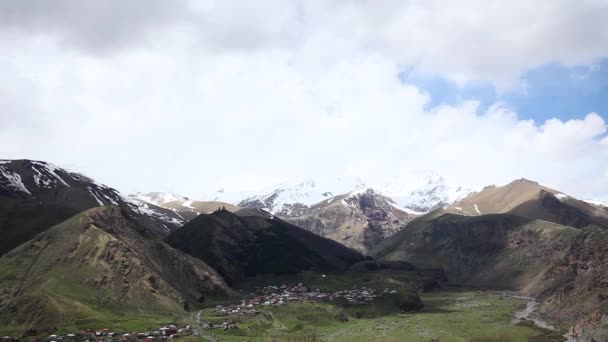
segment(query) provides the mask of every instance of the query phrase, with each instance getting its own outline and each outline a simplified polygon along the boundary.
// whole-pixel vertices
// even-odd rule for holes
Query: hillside
[[[149,239],[150,232],[130,216],[128,212],[116,206],[107,206],[87,210],[49,229],[0,258],[0,286],[3,290],[0,294],[0,324],[24,328],[51,329],[58,324],[78,326],[88,319],[98,319],[133,314],[172,314],[182,312],[197,304],[205,301],[208,296],[226,295],[231,292],[219,275],[203,262],[178,251],[163,243]]]
[[[544,301],[543,309],[547,316],[560,320],[577,321],[576,325],[582,337],[586,335],[591,341],[591,334],[597,340],[603,340],[608,338],[608,256],[606,249],[608,242],[608,230],[595,226],[591,226],[581,229],[564,256],[555,261],[542,280],[547,286],[541,297]]]
[[[332,197],[304,210],[297,215],[282,217],[287,221],[314,233],[331,239],[365,254],[379,242],[393,235],[418,215],[414,212],[400,207],[391,199],[371,189],[366,189]]]
[[[548,221],[579,228],[592,224],[608,228],[608,209],[603,207],[579,200],[555,190],[546,187],[525,179],[520,179],[503,186],[490,186],[477,193],[472,194],[458,201],[444,211],[469,215],[477,215],[503,213],[509,213],[521,216]]]
[[[373,254],[382,260],[398,260],[410,262],[419,267],[440,267],[444,269],[450,282],[482,288],[515,290],[536,297],[541,304],[542,313],[554,321],[571,325],[582,341],[608,339],[608,254],[605,249],[608,242],[608,231],[605,227],[591,226],[576,228],[545,221],[509,214],[493,214],[474,216],[447,214],[438,216],[435,212],[414,220],[403,230],[378,245]]]
[[[296,273],[303,270],[313,270],[323,272],[332,272],[345,270],[354,263],[364,259],[360,254],[333,241],[329,240],[277,219],[271,219],[260,216],[238,216],[226,210],[221,210],[208,215],[203,214],[192,220],[165,239],[168,244],[184,252],[204,261],[219,272],[229,284],[233,284],[245,278],[261,274],[285,274]]]
[[[0,160],[0,232],[4,238],[0,242],[0,255],[31,239],[37,234],[51,227],[84,210],[103,205],[118,205],[129,211],[131,215],[152,232],[160,236],[164,236],[174,229],[182,225],[184,219],[172,211],[152,205],[138,203],[130,201],[114,189],[99,183],[87,177],[77,173],[73,173],[49,163],[29,160]]]
[[[428,219],[423,217],[414,221],[394,236],[382,242],[374,249],[373,254],[381,259],[406,261],[420,267],[440,267],[444,269],[450,281],[458,283],[490,288],[514,289],[521,290],[530,286],[535,287],[535,279],[549,268],[552,261],[564,256],[577,233],[576,229],[544,221],[503,214],[496,214],[471,217],[450,214],[446,214],[437,218]]]

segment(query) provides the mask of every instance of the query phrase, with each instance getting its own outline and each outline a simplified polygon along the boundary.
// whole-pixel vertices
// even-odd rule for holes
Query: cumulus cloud
[[[572,1],[566,0],[533,2],[520,0],[506,2],[471,0],[449,2],[434,0],[396,1],[392,0],[374,1],[216,1],[212,0],[198,1],[91,1],[63,0],[50,2],[25,0],[0,2],[0,27],[28,34],[52,35],[90,53],[106,53],[120,51],[143,42],[153,45],[166,44],[161,38],[164,29],[194,36],[199,47],[208,52],[271,50],[281,49],[293,53],[294,62],[330,65],[361,50],[373,50],[389,56],[400,65],[414,65],[422,72],[441,75],[462,83],[473,80],[490,81],[502,87],[513,86],[521,74],[531,68],[548,63],[561,63],[567,65],[589,65],[608,54],[608,23],[605,19],[608,3],[603,0]]]
[[[22,17],[2,26],[0,73],[0,104],[9,109],[1,111],[0,142],[2,157],[43,159],[74,168],[125,191],[173,191],[196,197],[223,187],[229,190],[250,190],[311,177],[330,184],[338,177],[360,177],[372,183],[413,178],[425,171],[435,171],[459,183],[476,187],[526,176],[579,197],[608,197],[608,140],[603,113],[571,113],[578,119],[538,122],[521,118],[507,104],[497,103],[482,111],[477,100],[427,109],[431,95],[397,77],[406,65],[416,64],[419,68],[458,80],[486,79],[498,83],[516,78],[522,70],[551,61],[580,64],[608,54],[605,34],[596,30],[582,39],[587,24],[607,25],[583,14],[604,10],[602,2],[590,1],[577,9],[568,8],[569,2],[555,1],[529,7],[527,2],[508,5],[466,2],[457,7],[426,2],[300,2],[256,2],[256,6],[213,1],[166,8],[160,3],[121,19],[110,35],[97,34],[97,24],[61,23],[62,14],[21,13]],[[563,30],[547,16],[577,27],[562,40]],[[94,14],[83,2],[71,3],[73,13]]]
[[[95,53],[107,53],[117,48],[124,48],[137,43],[141,40],[147,40],[149,34],[155,33],[158,29],[187,19],[189,15],[189,4],[182,0],[169,1],[155,0],[138,0],[130,1],[110,0],[106,1],[74,0],[44,1],[25,0],[21,1],[0,1],[0,27],[10,33],[18,33],[28,35],[51,36],[61,42]]]

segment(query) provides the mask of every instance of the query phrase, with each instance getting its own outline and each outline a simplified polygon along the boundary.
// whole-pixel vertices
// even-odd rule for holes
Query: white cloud
[[[605,2],[591,1],[573,8],[564,0],[531,5],[527,2],[513,2],[508,5],[466,2],[455,5],[431,2],[295,2],[277,1],[236,8],[223,1],[203,4],[193,13],[174,12],[144,43],[131,34],[126,41],[115,36],[128,28],[128,20],[103,42],[103,53],[85,44],[76,44],[78,49],[65,49],[65,39],[56,38],[79,27],[65,24],[48,35],[2,32],[0,68],[1,118],[0,143],[2,157],[43,159],[74,167],[126,192],[164,190],[195,196],[218,189],[247,190],[313,177],[330,182],[340,176],[360,176],[373,182],[408,178],[430,169],[466,185],[481,186],[527,176],[581,198],[608,196],[608,150],[605,120],[598,114],[572,113],[581,118],[564,122],[554,119],[542,122],[521,119],[506,105],[498,103],[481,113],[475,101],[425,110],[431,96],[397,78],[405,65],[414,63],[422,70],[461,81],[485,80],[508,85],[524,70],[552,61],[574,64],[588,63],[608,53],[605,24],[597,15],[605,11]],[[138,19],[139,31],[150,32],[147,17]],[[27,26],[27,15],[18,27],[36,30],[41,24]],[[572,28],[565,35],[563,25]]]

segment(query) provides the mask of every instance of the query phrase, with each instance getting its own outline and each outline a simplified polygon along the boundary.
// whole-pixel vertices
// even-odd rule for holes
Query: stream
[[[532,297],[523,296],[515,295],[510,295],[514,298],[523,299],[527,301],[525,308],[516,312],[514,316],[513,323],[517,323],[523,320],[528,320],[533,322],[537,327],[549,330],[556,330],[556,328],[548,322],[539,318],[537,311],[539,303]]]

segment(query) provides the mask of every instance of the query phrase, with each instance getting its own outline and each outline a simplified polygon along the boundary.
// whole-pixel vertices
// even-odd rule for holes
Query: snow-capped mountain
[[[334,240],[363,253],[367,252],[380,241],[395,234],[419,214],[400,207],[391,199],[371,188],[352,191],[326,199],[309,207],[301,208],[297,214],[293,214],[293,211],[286,215],[279,213],[277,215],[288,221],[317,234]]]
[[[443,177],[434,174],[430,174],[425,177],[425,184],[413,190],[406,196],[398,200],[403,207],[417,212],[426,213],[438,208],[449,205],[460,199],[464,198],[474,191],[460,186],[455,186],[447,182]]]
[[[177,195],[172,193],[160,192],[153,192],[145,193],[140,192],[128,195],[129,198],[137,199],[145,202],[153,204],[158,206],[162,206],[167,203],[174,202],[184,202],[188,201],[188,197]]]
[[[330,183],[325,184],[312,180],[307,180],[294,184],[282,184],[268,190],[246,195],[239,201],[232,201],[224,199],[225,202],[235,204],[241,207],[262,209],[274,214],[285,216],[298,216],[305,213],[306,209],[322,201],[337,195],[370,189],[390,199],[402,210],[409,211],[410,214],[419,215],[439,207],[451,204],[455,201],[470,194],[472,190],[459,186],[452,185],[442,177],[435,174],[425,174],[419,181],[406,184],[394,183],[389,182],[380,184],[371,182],[367,182],[359,178],[347,179],[339,178]],[[215,200],[227,197],[226,193],[219,193]]]
[[[307,180],[292,186],[286,185],[281,185],[271,192],[246,197],[237,204],[239,207],[250,208],[256,208],[265,210],[273,214],[283,214],[287,216],[297,215],[302,210],[334,195],[331,191],[325,191],[319,188],[314,180]]]
[[[146,217],[156,222],[156,226],[167,232],[179,227],[186,221],[178,214],[151,204],[126,197],[116,190],[81,174],[70,171],[48,162],[28,160],[0,160],[0,194],[9,197],[19,197],[28,200],[35,200],[41,203],[50,203],[81,210],[98,206],[113,205],[123,206],[142,218]]]
[[[158,192],[143,193],[139,192],[128,196],[131,201],[142,203],[142,205],[151,205],[160,207],[172,211],[181,217],[186,221],[190,220],[201,214],[209,214],[221,208],[234,212],[240,208],[229,203],[218,201],[207,201],[191,200],[187,197],[170,193]]]

